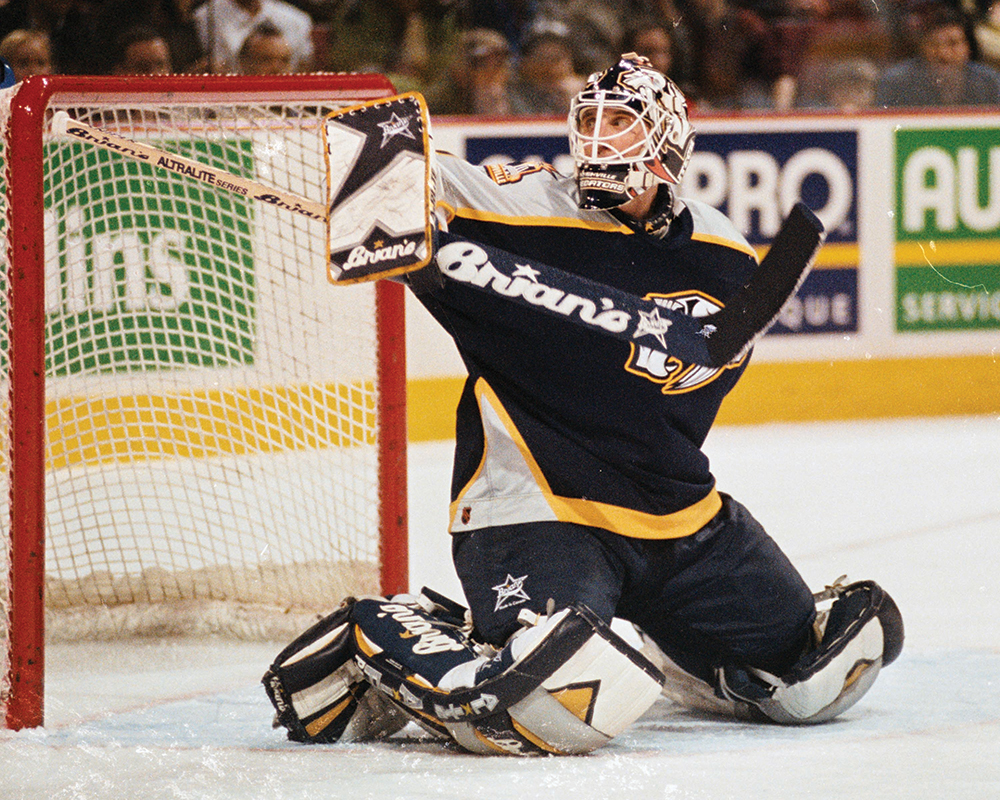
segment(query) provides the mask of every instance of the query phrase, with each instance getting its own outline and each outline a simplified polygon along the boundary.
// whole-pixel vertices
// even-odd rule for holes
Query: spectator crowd
[[[537,0],[0,0],[0,54],[19,80],[35,74],[101,74],[230,73],[263,75],[315,71],[374,71],[388,74],[400,90],[422,90],[433,114],[494,115],[563,115],[588,74],[606,67],[625,51],[643,54],[682,88],[694,107],[717,111],[818,108],[848,111],[886,107],[1000,105],[1000,0]]]

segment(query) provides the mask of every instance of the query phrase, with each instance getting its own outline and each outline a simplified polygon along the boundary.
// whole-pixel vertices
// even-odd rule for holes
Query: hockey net
[[[218,634],[285,640],[347,595],[405,590],[405,370],[401,287],[384,283],[332,288],[326,280],[325,224],[48,132],[56,112],[318,201],[327,198],[319,123],[333,107],[391,94],[392,86],[379,76],[312,75],[261,79],[181,76],[142,79],[34,78],[5,91],[0,99],[0,200],[6,245],[0,300],[0,460],[2,464],[0,571],[0,654],[8,726],[39,724],[43,638],[108,638],[139,635]]]

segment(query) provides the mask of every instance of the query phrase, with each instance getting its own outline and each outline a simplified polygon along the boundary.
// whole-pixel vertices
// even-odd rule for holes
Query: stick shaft
[[[283,209],[322,221],[327,221],[327,210],[325,205],[200,162],[120,135],[107,130],[73,120],[64,113],[57,113],[53,119],[52,128],[54,133],[66,135],[80,141],[118,153],[123,156],[232,192],[242,197],[267,203]]]

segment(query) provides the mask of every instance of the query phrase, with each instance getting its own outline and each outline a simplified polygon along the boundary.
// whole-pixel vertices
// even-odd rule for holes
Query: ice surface
[[[400,740],[374,745],[296,746],[270,727],[271,709],[257,681],[280,646],[212,641],[56,645],[48,651],[46,729],[0,733],[0,798],[216,798],[475,799],[640,798],[644,800],[794,798],[880,798],[982,800],[1000,797],[1000,520],[1000,417],[716,428],[706,446],[722,489],[739,498],[755,513],[816,588],[846,572],[851,579],[874,578],[896,598],[908,627],[906,648],[860,703],[832,724],[799,728],[733,723],[691,714],[661,700],[625,734],[589,756],[528,759],[471,756],[452,751],[408,728]],[[435,443],[411,447],[412,582],[462,597],[450,567],[445,526],[451,444]]]

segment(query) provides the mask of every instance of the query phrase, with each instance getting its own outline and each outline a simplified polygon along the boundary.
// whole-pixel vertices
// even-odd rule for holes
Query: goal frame
[[[8,223],[7,228],[9,340],[9,453],[10,518],[7,534],[10,538],[8,632],[8,695],[5,710],[5,726],[14,729],[40,726],[44,723],[45,577],[45,254],[44,250],[43,139],[47,108],[52,101],[106,104],[177,101],[261,103],[273,97],[288,102],[353,102],[395,95],[393,84],[383,76],[370,74],[311,74],[261,77],[184,75],[148,77],[36,76],[23,81],[14,92],[6,144]],[[406,468],[406,384],[404,288],[383,280],[376,285],[378,413],[381,433],[378,442],[380,587],[387,594],[406,591],[408,584]]]

